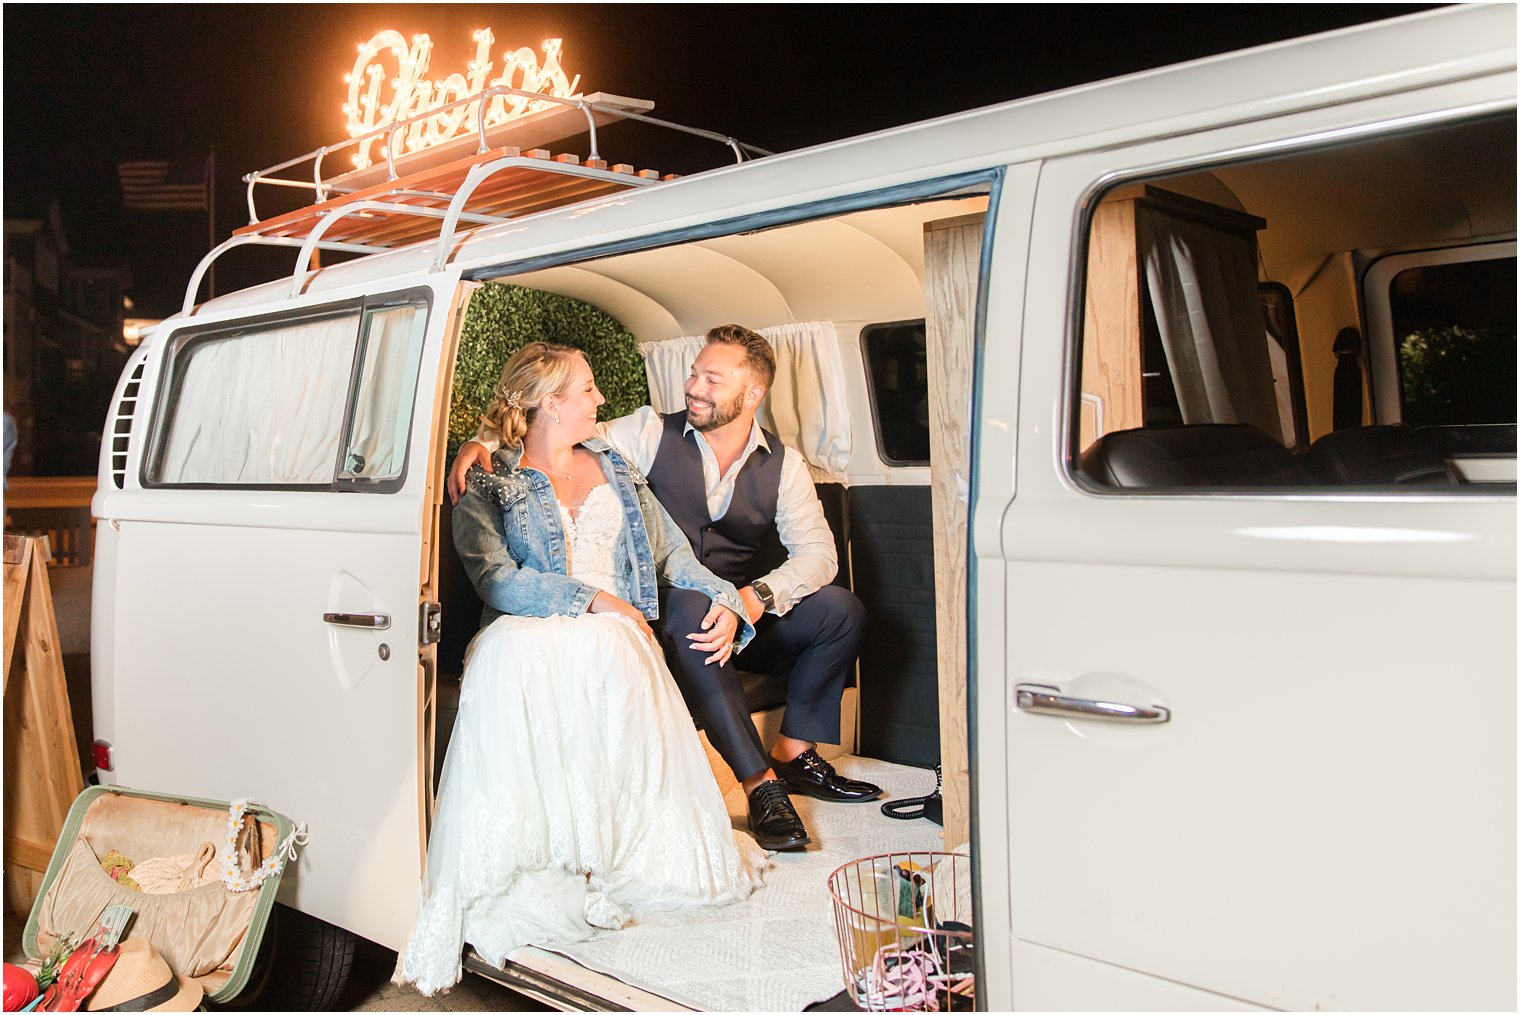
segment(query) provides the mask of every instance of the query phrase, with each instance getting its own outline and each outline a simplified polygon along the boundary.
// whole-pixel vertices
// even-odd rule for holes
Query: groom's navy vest
[[[777,533],[775,522],[784,451],[778,436],[762,429],[771,450],[758,446],[741,467],[728,510],[717,522],[710,519],[706,497],[702,454],[695,441],[702,439],[695,431],[685,435],[687,412],[677,411],[663,416],[664,432],[654,461],[647,475],[652,491],[686,536],[699,561],[712,572],[738,586],[764,576],[787,559],[788,554]]]

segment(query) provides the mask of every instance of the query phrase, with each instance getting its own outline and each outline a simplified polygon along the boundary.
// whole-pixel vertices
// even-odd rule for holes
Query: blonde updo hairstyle
[[[524,437],[536,418],[543,398],[563,393],[569,385],[576,359],[584,357],[580,351],[564,346],[540,341],[526,344],[508,360],[492,393],[492,400],[481,420],[485,427],[500,434],[504,445],[521,446]]]

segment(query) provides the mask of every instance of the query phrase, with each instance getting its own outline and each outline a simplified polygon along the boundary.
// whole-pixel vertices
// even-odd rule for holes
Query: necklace
[[[556,472],[548,469],[542,465],[534,462],[532,466],[550,475],[565,479],[571,482],[575,481],[573,475]],[[528,461],[528,455],[525,452],[522,456],[523,461]]]

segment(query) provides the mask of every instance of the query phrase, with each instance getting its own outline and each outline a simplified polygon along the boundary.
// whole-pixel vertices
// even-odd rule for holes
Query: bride
[[[515,947],[582,940],[596,928],[619,928],[641,911],[742,901],[759,885],[766,858],[750,837],[734,830],[690,717],[647,622],[657,616],[657,583],[703,591],[714,603],[692,645],[719,664],[754,634],[734,587],[700,566],[680,530],[654,499],[642,476],[595,434],[600,395],[588,362],[575,350],[536,341],[514,354],[504,369],[484,421],[506,436],[492,475],[474,467],[453,517],[455,546],[486,606],[484,624],[467,654],[458,715],[442,776],[418,918],[395,977],[430,995],[457,982],[465,942],[498,966]]]

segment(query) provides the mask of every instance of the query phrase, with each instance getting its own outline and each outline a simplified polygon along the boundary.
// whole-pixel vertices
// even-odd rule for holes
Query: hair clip
[[[521,403],[521,399],[524,392],[523,390],[509,391],[505,400],[505,404],[510,408],[522,411],[523,407]]]

